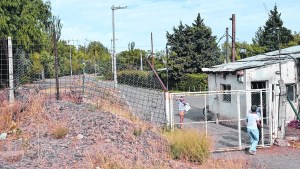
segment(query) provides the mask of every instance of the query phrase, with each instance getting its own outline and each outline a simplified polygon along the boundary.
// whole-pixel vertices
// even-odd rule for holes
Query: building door
[[[261,100],[262,99],[262,103],[263,117],[263,121],[265,125],[267,123],[266,116],[266,92],[262,92],[262,98],[260,96],[260,92],[252,92],[251,97],[251,105],[252,105],[260,106]],[[266,83],[268,82],[264,81],[254,81],[256,82],[251,82],[251,89],[266,89]]]

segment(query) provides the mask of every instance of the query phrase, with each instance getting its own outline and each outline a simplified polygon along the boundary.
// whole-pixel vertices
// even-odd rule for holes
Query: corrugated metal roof
[[[289,48],[281,49],[279,57],[279,50],[274,51],[263,54],[255,55],[257,56],[248,57],[244,59],[238,60],[236,62],[232,62],[225,64],[217,65],[213,66],[210,68],[202,68],[202,71],[207,73],[214,72],[231,72],[239,70],[257,67],[259,67],[272,64],[276,64],[280,62],[284,62],[291,59],[300,58],[300,45],[296,46],[290,47]]]

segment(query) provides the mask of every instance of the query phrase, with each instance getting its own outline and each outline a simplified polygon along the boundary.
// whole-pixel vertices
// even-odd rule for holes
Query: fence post
[[[171,118],[170,113],[170,96],[168,91],[165,91],[164,95],[165,94],[164,100],[165,98],[165,111],[166,115],[167,125],[169,128],[171,124],[171,121],[170,116]]]
[[[264,148],[264,116],[263,115],[265,110],[263,108],[263,103],[262,105],[263,101],[262,90],[260,90],[260,102],[261,112],[260,116],[261,114],[260,120],[261,118],[261,135],[262,139],[261,137],[262,145]]]
[[[207,108],[207,94],[203,95],[205,96],[205,101],[204,99],[205,105],[204,103],[204,108],[205,112],[204,110],[205,114],[205,134],[207,139],[208,133],[208,124],[207,111],[208,111]]]
[[[269,132],[270,145],[273,145],[273,131],[274,133],[273,123],[275,118],[274,107],[274,102],[272,105],[272,95],[274,91],[274,101],[275,103],[275,98],[276,98],[274,90],[273,92],[272,89],[269,89],[268,92],[269,104],[268,102],[269,109],[268,114],[268,118]]]
[[[242,149],[242,145],[240,144],[242,144],[241,137],[241,118],[240,103],[240,92],[237,92],[237,99],[236,97],[237,101],[236,99],[237,106],[238,120],[238,126],[239,140],[239,149]]]
[[[14,83],[13,79],[14,81],[13,74],[13,57],[12,42],[11,37],[8,37],[8,54],[9,60],[8,58],[9,64],[9,102],[12,103],[14,102]]]
[[[170,126],[171,124],[171,129],[174,130],[174,116],[173,118],[174,114],[174,109],[173,105],[174,105],[173,99],[173,95],[169,93],[169,102],[170,106],[169,104],[170,108],[169,110],[170,112],[170,124],[171,122]]]

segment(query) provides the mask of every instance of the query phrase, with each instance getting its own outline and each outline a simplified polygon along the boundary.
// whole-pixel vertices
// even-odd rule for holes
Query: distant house
[[[269,111],[272,107],[272,110],[278,113],[279,80],[282,79],[286,88],[287,95],[291,100],[293,105],[298,109],[299,84],[299,64],[298,64],[300,57],[300,46],[294,46],[280,50],[280,55],[278,50],[242,59],[235,62],[213,66],[209,68],[202,68],[202,71],[208,74],[208,87],[209,91],[224,91],[228,92],[220,98],[211,98],[208,100],[208,104],[214,104],[214,112],[230,118],[237,118],[232,112],[232,107],[237,105],[234,95],[229,91],[238,90],[266,89],[273,92],[269,95],[263,94],[263,103],[268,102],[267,106],[263,108],[265,112],[263,116],[268,117],[270,113],[275,113]],[[250,110],[251,105],[256,105],[260,104],[261,100],[257,100],[255,99],[258,94],[247,94],[244,100],[240,100],[241,108],[241,112],[246,112]],[[285,102],[286,112],[286,118],[287,122],[296,118],[295,114],[289,102]]]

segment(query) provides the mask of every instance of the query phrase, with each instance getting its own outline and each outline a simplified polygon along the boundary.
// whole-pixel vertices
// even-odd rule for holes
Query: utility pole
[[[113,44],[112,56],[113,58],[113,68],[114,82],[114,86],[117,87],[117,74],[116,63],[115,48],[115,30],[114,15],[114,11],[118,9],[126,9],[127,7],[128,6],[122,7],[115,7],[114,5],[111,7],[112,11],[112,22],[113,36],[113,40],[112,38]]]
[[[113,46],[112,48],[113,44],[112,46],[113,43],[113,39],[111,39],[111,62],[112,70],[112,74],[113,76],[114,68],[114,64],[113,51]]]
[[[166,46],[166,57],[167,71],[167,91],[168,89],[168,79],[169,81],[168,72],[169,68],[168,63],[169,56],[168,58],[169,54],[169,53],[167,45]]]
[[[72,71],[72,57],[71,48],[70,41],[72,41],[73,42],[73,46],[74,46],[74,41],[77,41],[78,43],[78,40],[68,40],[69,46],[69,53],[70,67],[70,76],[72,77],[73,72]]]
[[[151,47],[152,61],[152,66],[154,69],[154,60],[153,47],[153,40],[152,31],[151,34]]]
[[[232,62],[236,61],[235,60],[235,38],[236,30],[235,25],[236,19],[235,18],[235,14],[232,14],[232,17],[230,19],[232,22],[232,52],[231,50],[232,56]]]
[[[282,66],[280,58],[281,56],[280,35],[279,37],[280,30],[281,29],[277,28],[278,47],[279,48],[278,52],[279,56],[279,68],[280,80],[278,81],[279,85],[280,92],[279,97],[279,106],[278,117],[279,127],[280,133],[278,137],[282,139],[285,137],[285,132],[286,114],[286,104],[285,104],[287,100],[285,99],[287,98],[286,93],[286,87],[282,78]]]
[[[229,45],[228,40],[228,27],[226,27],[226,63],[229,63],[229,59],[228,48],[228,43]]]

